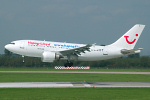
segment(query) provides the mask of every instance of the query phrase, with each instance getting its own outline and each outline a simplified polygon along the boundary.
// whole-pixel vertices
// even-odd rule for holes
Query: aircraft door
[[[108,51],[106,47],[104,47],[103,50],[103,55],[108,55]]]

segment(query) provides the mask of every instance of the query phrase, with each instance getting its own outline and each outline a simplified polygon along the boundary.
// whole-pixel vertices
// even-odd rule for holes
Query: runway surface
[[[103,74],[150,74],[150,72],[108,72],[94,71],[0,71],[0,73],[90,73]]]
[[[0,83],[0,88],[65,88],[69,87],[70,88],[85,87],[95,87],[93,88],[98,87],[150,87],[150,82],[13,82],[9,83]]]
[[[3,82],[1,83],[0,84],[0,88],[60,88],[67,87],[65,88],[69,87],[71,88],[82,87],[150,87],[150,82],[9,82],[5,83]],[[150,74],[150,72],[108,72],[92,71],[0,71],[0,73],[89,73],[106,74]]]

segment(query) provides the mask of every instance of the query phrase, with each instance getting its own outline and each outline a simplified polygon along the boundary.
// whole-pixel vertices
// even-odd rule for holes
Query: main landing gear
[[[69,67],[73,66],[73,63],[69,61],[66,61],[68,62],[64,64],[65,67],[69,66]]]

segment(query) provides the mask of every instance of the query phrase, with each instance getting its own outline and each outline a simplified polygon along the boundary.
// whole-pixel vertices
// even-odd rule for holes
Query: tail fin
[[[145,26],[146,25],[135,24],[137,25],[135,25],[128,31],[120,38],[115,42],[112,44],[110,45],[114,46],[124,49],[129,49],[127,50],[132,49],[133,49],[137,42]]]

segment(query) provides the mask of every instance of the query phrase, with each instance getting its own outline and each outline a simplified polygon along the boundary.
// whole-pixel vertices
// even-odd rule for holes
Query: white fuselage
[[[60,51],[63,51],[78,48],[86,45],[84,44],[77,44],[73,43],[57,42],[45,41],[29,40],[17,40],[19,41],[14,41],[4,47],[6,48],[10,51],[17,54],[25,56],[36,57],[42,57],[43,52],[47,51],[50,52],[56,52],[54,53],[59,54]],[[71,60],[88,61],[95,61],[109,59],[123,56],[123,54],[119,51],[123,48],[120,48],[114,47],[110,45],[106,46],[102,46],[94,45],[92,46],[91,46],[89,51],[85,51],[85,53],[80,53],[82,54],[78,56],[78,58],[71,57]],[[67,59],[67,57],[62,58],[65,59]]]

